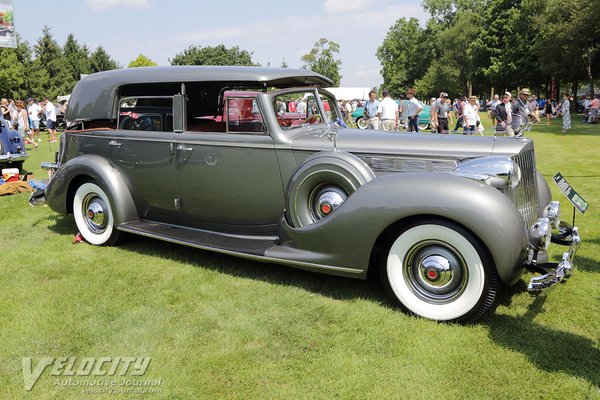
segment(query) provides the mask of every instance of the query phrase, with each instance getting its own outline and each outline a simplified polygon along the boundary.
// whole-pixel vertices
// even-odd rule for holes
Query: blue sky
[[[279,67],[284,59],[290,67],[302,67],[301,56],[307,53],[319,38],[324,37],[340,44],[342,86],[372,87],[383,82],[379,72],[381,67],[375,53],[389,29],[397,19],[415,17],[424,22],[427,17],[419,0],[342,0],[261,1],[237,0],[218,1],[98,0],[64,0],[58,1],[14,0],[14,20],[16,29],[32,46],[40,36],[44,25],[48,25],[55,39],[62,45],[70,32],[81,44],[86,43],[92,50],[101,44],[112,57],[125,66],[142,53],[160,65],[170,65],[168,60],[191,45],[212,46],[222,43],[228,47],[236,45],[253,53],[253,60],[265,66]]]

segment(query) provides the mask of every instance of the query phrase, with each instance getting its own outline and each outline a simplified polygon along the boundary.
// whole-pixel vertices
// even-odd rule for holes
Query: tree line
[[[580,84],[587,84],[593,89],[600,70],[600,0],[423,0],[422,4],[430,17],[423,28],[415,18],[400,18],[391,27],[375,54],[382,66],[383,87],[394,97],[404,94],[408,88],[414,88],[420,97],[436,96],[442,90],[453,96],[472,93],[485,96],[492,86],[497,92],[527,86],[539,95],[552,96],[552,88],[561,88],[575,94]],[[14,98],[56,96],[70,93],[81,75],[122,67],[100,46],[93,51],[70,35],[61,47],[54,38],[49,27],[44,27],[41,36],[32,47],[17,34],[17,49],[0,48],[0,95]],[[192,45],[169,60],[172,65],[237,65],[260,66],[252,59],[253,53],[235,46],[228,48],[221,44],[213,47]],[[327,76],[338,86],[341,82],[339,53],[340,45],[321,37],[308,53],[301,57],[302,66]],[[157,65],[141,54],[127,67]],[[289,66],[283,59],[281,67]]]
[[[580,84],[588,84],[592,89],[600,71],[600,0],[423,0],[423,6],[430,15],[425,27],[421,27],[418,20],[401,18],[390,29],[376,54],[382,65],[383,85],[396,97],[412,86],[421,97],[437,96],[442,90],[453,95],[473,93],[487,95],[492,86],[497,92],[527,86],[539,95],[550,96],[553,86],[576,94]]]

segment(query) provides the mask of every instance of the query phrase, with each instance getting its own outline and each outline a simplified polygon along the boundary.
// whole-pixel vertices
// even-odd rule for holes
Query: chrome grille
[[[534,224],[538,217],[538,203],[535,170],[536,172],[534,152],[531,148],[522,152],[512,159],[520,166],[522,177],[520,184],[515,189],[515,194],[516,204],[519,211],[524,218],[528,227]]]
[[[380,175],[392,172],[450,172],[456,167],[457,163],[455,160],[441,159],[425,159],[404,157],[364,155],[356,155],[361,159],[371,168],[376,175]]]

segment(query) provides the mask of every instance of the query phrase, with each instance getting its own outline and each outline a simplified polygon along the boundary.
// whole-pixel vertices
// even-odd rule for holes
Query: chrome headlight
[[[466,161],[458,165],[452,172],[457,175],[472,179],[487,184],[500,190],[507,190],[514,189],[519,183],[521,179],[521,171],[517,163],[509,157],[491,156]]]
[[[551,201],[545,208],[543,212],[543,216],[549,219],[552,228],[557,229],[560,221],[560,203],[557,201]]]
[[[534,225],[530,227],[529,234],[530,244],[535,250],[542,251],[546,251],[549,247],[551,239],[551,235],[550,222],[548,218],[539,218]]]

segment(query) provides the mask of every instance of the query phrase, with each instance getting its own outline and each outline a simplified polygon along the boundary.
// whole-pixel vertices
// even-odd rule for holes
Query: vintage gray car
[[[87,242],[96,245],[114,245],[126,232],[260,261],[283,264],[312,271],[364,279],[369,272],[379,273],[385,289],[404,311],[429,319],[462,322],[476,320],[492,305],[501,282],[510,286],[519,281],[525,268],[542,273],[532,279],[528,289],[535,294],[571,275],[573,255],[580,240],[576,230],[559,221],[559,202],[552,202],[549,187],[535,166],[533,141],[525,138],[466,137],[457,135],[399,134],[342,128],[334,96],[322,88],[332,84],[329,79],[307,70],[242,67],[156,67],[117,70],[93,74],[79,81],[72,95],[67,115],[70,125],[61,137],[56,162],[43,165],[55,171],[46,191],[48,205],[59,214],[73,213],[76,225]],[[555,227],[554,241],[570,246],[560,263],[547,263],[547,251]],[[292,100],[299,102],[293,113],[285,105]]]

